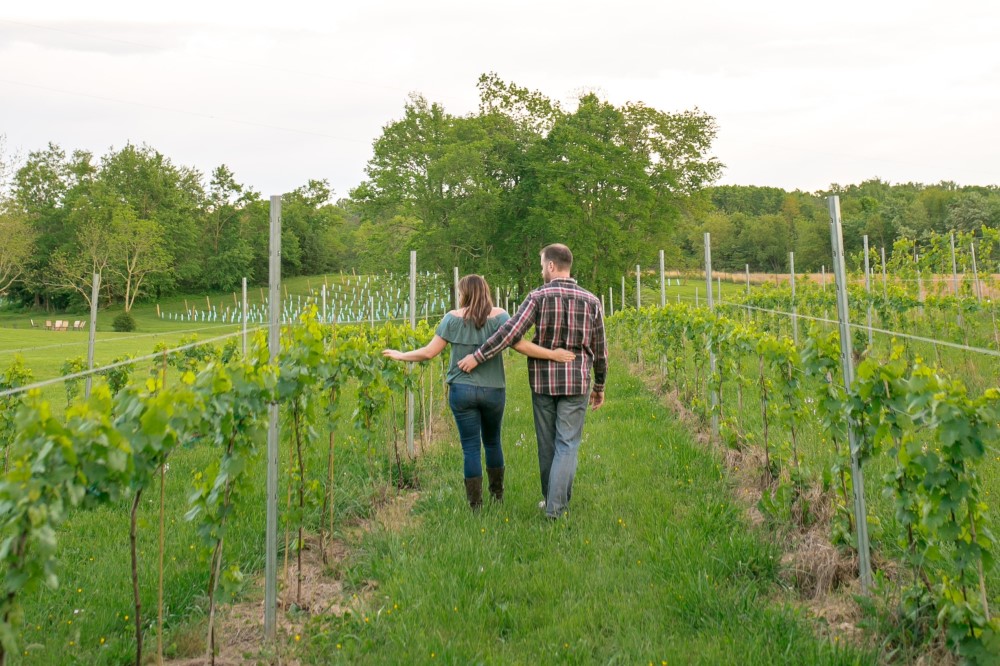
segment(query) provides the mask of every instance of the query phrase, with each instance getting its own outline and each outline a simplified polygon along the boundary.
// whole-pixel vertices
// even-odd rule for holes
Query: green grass
[[[227,307],[233,307],[241,297],[238,289],[234,292],[212,291],[171,295],[158,300],[137,301],[131,311],[138,324],[138,333],[174,332],[178,330],[213,326],[211,322],[189,321],[175,321],[158,317],[157,306],[164,315],[171,313],[182,313],[186,309],[205,310],[209,304],[222,312]],[[87,334],[73,331],[57,332],[46,331],[42,328],[46,320],[89,320],[89,310],[78,306],[67,313],[46,312],[38,309],[17,310],[9,307],[0,311],[0,331],[7,329],[23,330],[48,343],[53,342],[65,342],[78,339],[82,340],[85,350]],[[282,294],[294,298],[299,295],[303,298],[313,290],[318,290],[325,283],[332,286],[350,281],[353,287],[359,277],[349,275],[331,274],[327,275],[295,277],[282,281]],[[120,303],[98,311],[97,334],[112,332],[111,324],[114,318],[124,310]],[[248,286],[248,303],[252,306],[261,306],[267,294],[268,286]],[[39,328],[31,328],[32,319]],[[47,333],[51,338],[39,337]],[[0,340],[0,349],[6,348]]]
[[[465,504],[458,442],[426,460],[415,524],[400,531],[380,530],[368,535],[346,576],[356,585],[373,578],[379,585],[369,608],[360,615],[315,618],[307,629],[302,650],[304,663],[564,663],[842,664],[873,663],[873,656],[815,637],[808,622],[783,599],[777,583],[779,550],[749,529],[732,499],[718,461],[698,445],[619,363],[611,374],[607,407],[589,415],[569,517],[550,524],[536,507],[540,495],[529,397],[522,367],[510,370],[504,440],[508,471],[507,501],[473,516]]]
[[[697,302],[705,304],[707,286],[704,278],[687,277],[679,279],[681,284],[677,284],[678,278],[670,278],[670,284],[664,286],[664,297],[667,303],[677,302],[678,298],[683,302],[693,304]],[[646,307],[660,305],[660,295],[659,276],[643,274],[640,286],[641,290],[640,305]],[[717,304],[720,285],[723,302],[737,295],[745,293],[745,283],[739,282],[723,281],[719,282],[713,281],[713,297]],[[625,307],[630,308],[636,307],[634,274],[626,283]],[[620,285],[614,289],[614,312],[621,310],[621,292]],[[608,313],[610,314],[609,295],[606,291],[603,296]]]

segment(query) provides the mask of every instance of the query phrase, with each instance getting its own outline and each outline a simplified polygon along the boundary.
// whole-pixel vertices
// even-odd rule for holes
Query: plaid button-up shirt
[[[562,347],[577,354],[573,362],[563,363],[528,358],[529,380],[532,392],[548,395],[580,395],[590,392],[591,368],[594,376],[593,391],[604,391],[608,357],[602,308],[599,299],[581,287],[571,278],[557,278],[530,293],[513,317],[473,353],[477,362],[482,363],[496,356],[504,349],[519,341],[532,326],[536,327],[535,344],[550,349]]]

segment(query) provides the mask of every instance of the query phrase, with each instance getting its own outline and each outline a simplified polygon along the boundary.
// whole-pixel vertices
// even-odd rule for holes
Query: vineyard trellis
[[[734,448],[762,446],[768,487],[760,506],[770,520],[806,523],[814,519],[808,488],[819,477],[836,493],[835,542],[856,548],[858,527],[851,510],[849,423],[860,425],[862,461],[881,472],[882,487],[893,499],[899,551],[911,581],[904,598],[914,619],[934,607],[934,621],[958,652],[972,661],[994,649],[998,624],[990,613],[987,580],[993,568],[995,545],[982,488],[982,470],[1000,419],[997,389],[972,390],[942,366],[941,347],[1000,355],[993,303],[984,293],[970,247],[968,262],[976,282],[959,287],[956,266],[949,295],[931,276],[944,256],[939,238],[919,254],[904,242],[888,264],[898,266],[889,284],[884,256],[874,264],[883,271],[882,292],[852,284],[849,301],[855,321],[873,311],[881,326],[853,326],[859,364],[856,379],[847,389],[842,383],[838,332],[826,328],[835,299],[824,282],[750,289],[743,295],[714,299],[710,270],[705,285],[712,310],[667,303],[661,252],[660,309],[622,309],[611,324],[623,344],[642,358],[660,358],[675,387],[698,412],[718,421],[719,438]],[[17,359],[0,378],[0,438],[9,470],[0,484],[4,521],[0,555],[9,577],[0,611],[0,650],[7,655],[17,644],[19,601],[31,587],[58,584],[57,529],[72,511],[131,499],[132,583],[137,588],[134,508],[143,493],[161,482],[171,453],[200,441],[219,453],[218,459],[193,482],[187,517],[196,523],[208,556],[209,650],[213,647],[215,608],[238,588],[242,573],[225,559],[226,524],[239,509],[249,459],[260,455],[267,405],[281,401],[289,429],[286,558],[302,554],[307,515],[318,511],[320,544],[333,534],[333,477],[336,407],[353,387],[358,391],[352,425],[367,457],[369,478],[404,484],[414,479],[399,450],[395,396],[419,389],[424,377],[383,361],[379,349],[418,346],[431,336],[426,322],[416,327],[337,325],[336,309],[325,310],[326,285],[294,302],[305,310],[286,326],[277,363],[270,363],[263,334],[242,354],[233,334],[206,342],[229,341],[220,349],[192,340],[138,359],[121,358],[101,370],[105,379],[89,399],[73,402],[62,419],[36,391],[21,393],[32,377]],[[129,367],[157,358],[163,361],[148,379],[130,383]],[[378,417],[390,412],[392,450],[379,451]],[[310,470],[305,452],[326,442],[326,470]],[[67,365],[68,376],[36,386],[88,377],[82,360]],[[832,449],[832,463],[808,450],[812,435]],[[903,344],[865,345],[865,331],[891,336]],[[798,345],[784,322],[813,322]],[[142,607],[135,602],[136,650],[142,651]],[[936,362],[926,363],[915,345],[932,341]],[[395,311],[373,307],[373,296],[365,292],[368,319]],[[755,430],[746,415],[758,401],[762,428]],[[892,534],[880,527],[875,547],[888,550]],[[901,334],[898,329],[920,323],[928,335]],[[992,255],[996,240],[980,241],[980,257]],[[423,275],[430,289],[439,289],[439,276]],[[852,260],[857,266],[870,260],[867,254]],[[166,367],[177,371],[168,386]],[[706,365],[706,349],[717,359]],[[626,304],[623,277],[620,305]]]
[[[727,316],[682,304],[662,308],[624,311],[610,319],[611,329],[633,353],[642,348],[649,358],[662,357],[673,371],[666,379],[705,417],[718,416],[723,440],[737,449],[758,444],[764,451],[767,486],[760,508],[775,520],[811,521],[805,490],[820,460],[811,460],[802,452],[802,431],[810,428],[819,440],[829,442],[835,455],[828,477],[837,480],[837,522],[833,528],[842,545],[856,548],[857,527],[848,508],[853,500],[847,446],[848,423],[861,425],[860,451],[866,467],[874,456],[885,457],[893,466],[881,480],[896,499],[896,518],[903,529],[905,560],[917,585],[910,594],[934,600],[939,625],[957,651],[967,658],[988,655],[1000,626],[989,613],[985,574],[993,565],[995,545],[982,493],[980,470],[987,453],[986,443],[997,440],[1000,417],[1000,391],[993,389],[971,396],[962,382],[917,358],[908,358],[902,346],[895,347],[890,362],[872,358],[862,360],[850,391],[840,385],[839,333],[812,326],[800,350],[791,341]],[[750,429],[744,409],[756,387],[762,423],[758,433]],[[706,372],[698,350],[716,348],[721,361],[715,373]],[[727,408],[727,395],[736,394],[737,409]],[[714,410],[704,395],[721,396]]]
[[[845,315],[860,323],[842,327],[828,315],[837,305],[835,293],[825,283],[749,288],[721,303],[679,303],[652,308],[622,310],[608,320],[611,333],[636,360],[659,358],[661,381],[705,420],[717,421],[720,442],[740,450],[760,449],[763,457],[762,495],[758,507],[773,524],[806,526],[815,520],[809,487],[820,484],[836,506],[831,527],[834,545],[859,550],[859,517],[872,532],[872,547],[883,561],[896,554],[902,565],[899,613],[909,625],[935,631],[968,663],[993,663],[1000,650],[1000,623],[991,613],[989,591],[996,549],[983,475],[992,458],[1000,455],[994,444],[1000,434],[1000,394],[989,371],[983,386],[971,391],[963,376],[979,379],[974,363],[960,361],[945,369],[942,349],[999,357],[993,299],[984,299],[978,271],[972,284],[959,289],[956,267],[949,284],[930,279],[935,267],[951,258],[949,236],[933,238],[929,251],[916,255],[911,244],[899,242],[887,269],[885,260],[876,263],[885,276],[881,293],[871,288],[869,255],[853,258],[854,266],[866,266],[867,279],[844,290]],[[850,441],[852,428],[857,434],[858,465],[877,474],[868,481],[892,503],[889,515],[849,510],[855,500]],[[857,364],[855,377],[845,376],[842,330],[855,348],[849,359]],[[993,253],[997,235],[989,231],[980,243],[980,255]],[[710,245],[706,237],[706,286],[711,295]],[[796,341],[794,322],[808,322],[807,333]],[[918,347],[931,342],[932,357],[926,359]],[[887,342],[869,343],[869,330]],[[899,329],[918,327],[917,335]]]
[[[219,452],[217,461],[195,476],[186,518],[195,521],[209,556],[208,610],[209,656],[214,655],[216,602],[230,597],[243,576],[234,562],[225,567],[224,546],[227,520],[238,507],[249,460],[260,454],[267,423],[267,404],[279,401],[291,426],[288,484],[295,497],[285,523],[296,531],[285,552],[301,556],[307,509],[321,508],[327,518],[319,522],[320,542],[328,541],[327,527],[332,527],[333,423],[337,405],[351,384],[358,387],[354,426],[367,454],[372,484],[386,471],[389,483],[408,484],[399,448],[397,432],[390,437],[393,449],[383,457],[390,465],[375,464],[380,444],[377,419],[389,409],[396,392],[416,389],[423,376],[383,360],[380,349],[420,346],[431,337],[430,327],[423,321],[414,329],[389,323],[381,327],[321,325],[316,307],[309,307],[283,332],[277,364],[270,364],[265,334],[257,331],[247,356],[240,354],[234,333],[224,348],[189,341],[176,350],[158,348],[149,358],[163,359],[147,379],[126,383],[128,373],[106,376],[89,397],[71,402],[63,419],[36,388],[24,392],[31,375],[17,359],[0,378],[0,397],[4,407],[0,421],[0,439],[9,468],[0,482],[0,512],[3,516],[0,561],[4,566],[6,586],[0,604],[0,662],[17,647],[21,597],[39,585],[58,586],[58,530],[73,510],[93,508],[129,497],[132,515],[130,532],[137,664],[142,654],[143,612],[138,593],[135,513],[141,496],[161,475],[173,451],[199,443]],[[304,448],[320,446],[322,427],[329,429],[329,467],[318,475],[305,467]],[[137,359],[122,359],[114,368],[132,367]],[[167,366],[176,370],[177,380],[167,383]],[[295,582],[295,595],[301,595],[300,581]]]

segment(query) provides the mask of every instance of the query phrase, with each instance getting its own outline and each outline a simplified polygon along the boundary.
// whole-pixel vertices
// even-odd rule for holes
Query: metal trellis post
[[[88,354],[87,358],[88,366],[88,370],[92,371],[94,367],[94,356],[96,341],[96,332],[97,310],[101,277],[100,273],[93,273],[92,278],[91,313],[88,341]],[[85,383],[85,397],[89,399],[92,388],[92,374],[88,374]]]
[[[710,311],[714,310],[712,276],[710,233],[705,232],[704,237],[705,263],[705,268],[707,292],[707,299],[708,307]],[[717,437],[719,434],[719,428],[718,409],[719,397],[717,392],[713,387],[711,394],[712,427],[713,435]],[[709,349],[710,371],[714,382],[714,377],[716,373],[716,354],[709,343]]]
[[[276,634],[277,580],[277,542],[278,520],[277,512],[279,428],[279,404],[273,401],[268,407],[268,431],[266,469],[265,600],[264,619],[265,639],[274,641]],[[269,347],[270,363],[276,364],[280,349],[280,333],[281,299],[280,295],[281,273],[281,195],[270,196],[269,307]]]
[[[849,315],[846,275],[839,196],[834,195],[828,198],[829,206],[834,270],[836,283],[842,369],[845,388],[850,392],[854,377],[853,354]],[[868,532],[863,471],[860,462],[860,446],[855,424],[851,420],[848,424],[848,432],[851,462],[851,474],[854,498],[854,512],[857,529],[857,541],[859,560],[859,573],[862,589],[865,594],[869,593],[872,583],[869,536]]]

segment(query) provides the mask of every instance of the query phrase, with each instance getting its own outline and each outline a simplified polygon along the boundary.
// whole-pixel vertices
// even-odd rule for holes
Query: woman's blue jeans
[[[501,442],[501,428],[505,404],[505,389],[473,386],[469,384],[453,383],[450,387],[449,404],[454,415],[463,450],[465,479],[483,476],[480,445],[485,450],[486,464],[491,469],[505,466]]]

